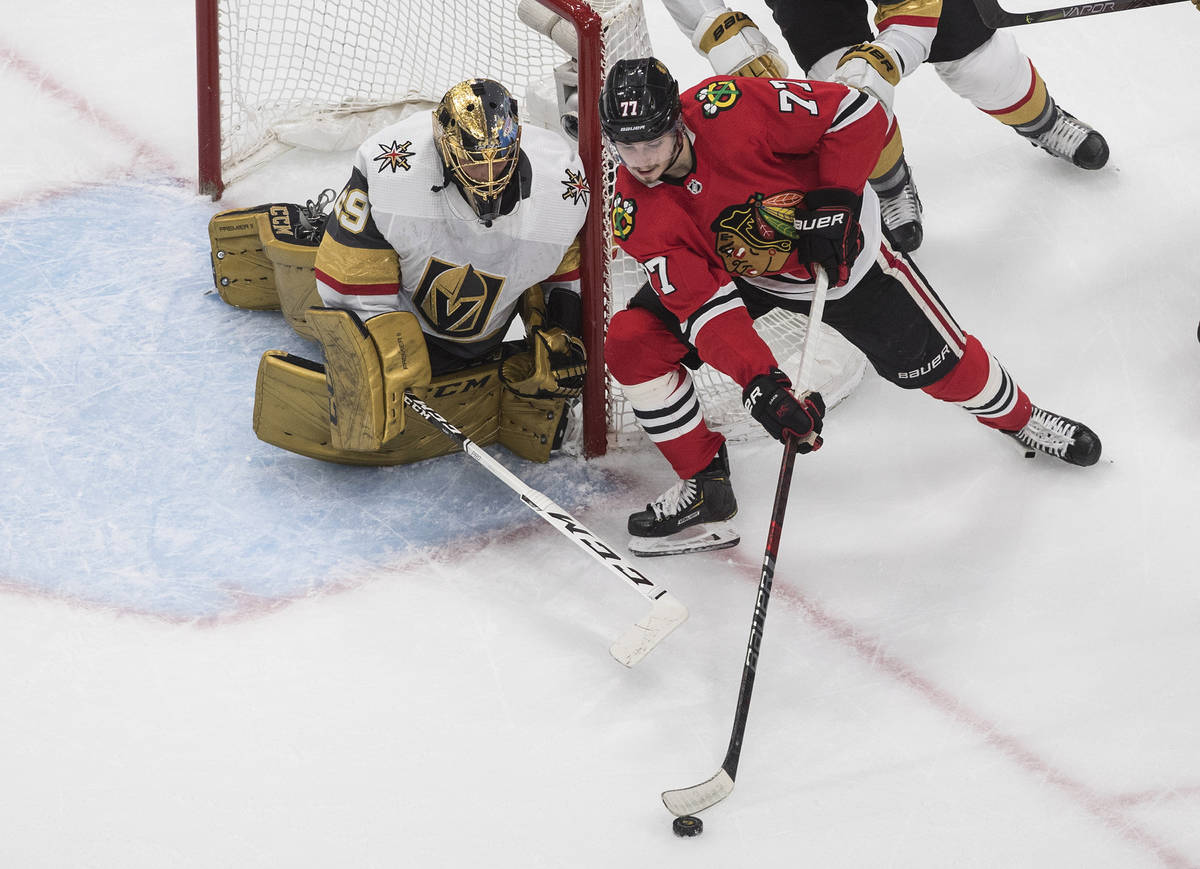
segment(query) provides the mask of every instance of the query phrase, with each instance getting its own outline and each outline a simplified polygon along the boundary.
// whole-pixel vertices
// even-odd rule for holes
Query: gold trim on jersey
[[[940,18],[944,0],[903,0],[897,3],[880,3],[874,18],[877,29],[883,29],[886,23],[890,22],[894,19],[909,18],[926,18],[936,20]]]
[[[552,280],[556,278],[563,279],[559,276],[568,276],[578,272],[581,265],[581,249],[578,235],[572,242],[564,254],[559,264],[548,280]]]
[[[899,126],[894,124],[881,152],[876,165],[870,175],[871,179],[881,178],[897,166],[903,158],[904,147]]]
[[[327,233],[322,240],[317,252],[315,267],[333,288],[348,295],[382,295],[398,293],[400,273],[398,254],[392,249],[354,247],[341,243]]]
[[[988,113],[1003,123],[1010,126],[1019,126],[1033,122],[1046,110],[1048,95],[1045,83],[1036,69],[1031,66],[1034,82],[1028,97],[1024,100],[1006,111]]]

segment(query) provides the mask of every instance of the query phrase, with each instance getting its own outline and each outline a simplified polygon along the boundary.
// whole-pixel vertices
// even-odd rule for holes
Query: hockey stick
[[[1062,20],[1156,6],[1183,1],[1181,0],[1099,0],[1095,2],[1056,7],[1031,12],[1011,12],[1002,7],[999,0],[975,0],[979,13],[985,24],[993,28],[1000,28]]]
[[[545,495],[529,487],[433,409],[410,393],[405,393],[404,400],[407,407],[461,445],[464,452],[515,491],[526,505],[590,555],[619,576],[653,604],[649,614],[630,628],[610,646],[610,652],[616,660],[628,667],[635,665],[688,617],[688,609],[666,589],[659,586],[630,564],[618,553]]]
[[[690,787],[662,792],[665,807],[676,816],[691,815],[710,807],[727,797],[733,789],[745,732],[768,605],[790,487],[798,440],[790,436],[785,439],[785,447],[778,479],[747,649],[736,706],[732,731],[724,761],[715,775],[706,781]],[[823,312],[828,283],[824,270],[817,268],[816,282],[797,380],[798,388],[802,388],[807,378],[815,352],[814,347]]]

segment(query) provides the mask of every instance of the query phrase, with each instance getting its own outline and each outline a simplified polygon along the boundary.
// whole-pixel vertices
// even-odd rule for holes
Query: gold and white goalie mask
[[[490,79],[469,79],[453,86],[443,97],[433,114],[434,140],[447,173],[460,190],[478,219],[485,223],[495,220],[501,213],[506,189],[514,177],[518,164],[521,134],[516,102],[504,86]]]

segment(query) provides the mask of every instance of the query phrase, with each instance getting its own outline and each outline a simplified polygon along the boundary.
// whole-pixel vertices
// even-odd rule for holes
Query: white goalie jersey
[[[515,208],[486,225],[479,221],[453,181],[448,183],[434,141],[429,115],[421,113],[383,129],[358,149],[351,177],[338,199],[316,258],[317,289],[325,306],[354,310],[363,320],[392,310],[414,312],[427,336],[455,354],[473,358],[499,343],[525,289],[539,283],[547,290],[560,286],[579,292],[578,235],[585,218],[591,190],[572,146],[555,133],[523,124],[520,162],[514,183],[520,183],[520,198]]]

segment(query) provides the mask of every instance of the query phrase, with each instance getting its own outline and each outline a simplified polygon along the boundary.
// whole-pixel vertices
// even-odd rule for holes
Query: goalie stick
[[[665,791],[661,795],[665,807],[677,817],[695,814],[716,804],[728,796],[733,790],[747,722],[760,648],[787,503],[798,441],[789,435],[786,439],[776,490],[751,627],[735,711],[731,736],[723,763],[715,775],[702,783],[685,788]],[[824,269],[817,267],[816,285],[796,383],[801,389],[807,381],[812,360],[815,356],[814,345],[823,313],[828,282]]]
[[[688,609],[666,589],[657,585],[547,496],[528,486],[429,406],[410,393],[405,393],[404,400],[407,407],[461,445],[464,452],[515,491],[527,506],[586,552],[624,580],[653,604],[650,612],[615,641],[610,648],[610,653],[619,662],[628,667],[634,666],[688,617]]]
[[[1004,9],[999,0],[974,0],[981,17],[986,24],[993,28],[1000,28],[1062,20],[1156,6],[1183,1],[1181,0],[1097,0],[1093,2],[1076,4],[1026,12],[1015,12]]]

